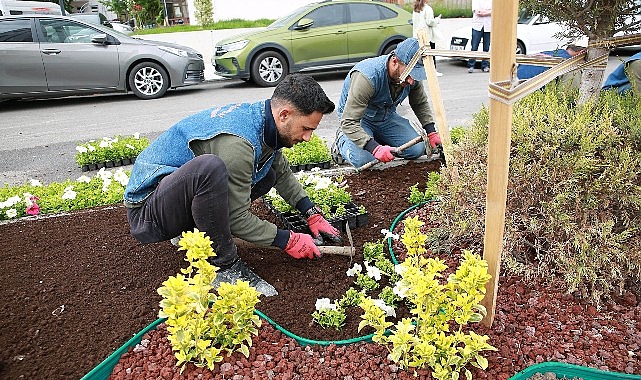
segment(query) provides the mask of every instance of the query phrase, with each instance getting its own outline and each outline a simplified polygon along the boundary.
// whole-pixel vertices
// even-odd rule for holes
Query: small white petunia
[[[89,150],[86,147],[82,146],[76,146],[76,150],[80,153],[85,153]]]
[[[398,234],[394,234],[390,231],[386,229],[382,229],[381,232],[381,233],[385,235],[385,238],[392,238],[395,240],[399,240],[400,236]]]
[[[329,298],[320,298],[316,300],[315,306],[317,311],[330,310],[336,310],[336,306],[333,302],[332,304]]]
[[[26,203],[27,208],[31,207],[33,205],[33,201],[32,199],[34,196],[32,194],[24,192],[23,195],[24,202]]]
[[[17,210],[12,208],[7,210],[6,211],[6,216],[9,218],[15,218],[17,215]]]
[[[401,285],[400,281],[398,282],[397,282],[393,288],[393,293],[402,299],[406,298],[406,294],[408,289],[407,287]]]
[[[40,181],[36,179],[30,179],[30,185],[36,187],[43,186],[41,182],[42,181]]]
[[[111,171],[107,170],[104,167],[100,169],[96,175],[97,176],[102,179],[105,180],[105,179],[109,179],[113,176],[112,175]]]
[[[107,148],[111,146],[111,144],[110,142],[105,140],[101,140],[99,144],[99,147],[102,148]]]
[[[126,144],[126,147],[132,150],[135,150],[135,147],[130,144]]]
[[[407,270],[407,267],[401,264],[396,264],[394,267],[394,272],[402,276]]]
[[[353,267],[348,270],[347,269],[346,275],[352,277],[350,276],[354,276],[362,271],[362,267],[360,264],[356,263],[354,263]]]
[[[7,199],[4,203],[4,207],[11,207],[20,202],[23,199],[19,196],[17,195]]]
[[[327,189],[332,184],[332,180],[330,178],[326,177],[321,177],[316,183],[314,188],[317,190]]]
[[[140,134],[139,132],[135,132],[133,135],[133,136],[135,139],[139,139],[140,138]]]
[[[375,266],[369,266],[367,262],[365,262],[366,271],[368,276],[373,279],[380,281],[381,279],[381,272],[379,268]]]
[[[309,170],[312,172],[319,172],[321,170],[320,167],[314,167]]]
[[[92,152],[96,150],[96,148],[92,145],[88,145],[88,150]]]
[[[102,192],[107,192],[109,187],[113,181],[111,178],[102,178],[103,180]]]
[[[69,186],[65,188],[62,197],[62,199],[68,200],[72,200],[76,198],[77,194],[73,189],[73,186]]]
[[[118,169],[114,174],[113,176],[114,180],[115,180],[120,183],[123,187],[126,186],[129,180],[129,178],[123,169]]]
[[[374,304],[384,311],[385,311],[386,315],[389,316],[394,317],[396,316],[394,308],[386,304],[383,300],[379,299],[375,299],[374,301],[373,299]]]
[[[83,175],[79,177],[75,180],[78,182],[90,183],[91,179],[91,178],[85,175]]]

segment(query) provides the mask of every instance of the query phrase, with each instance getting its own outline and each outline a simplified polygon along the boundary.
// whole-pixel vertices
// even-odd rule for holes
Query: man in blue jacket
[[[641,91],[641,52],[638,52],[627,59],[614,70],[607,78],[603,86],[603,89],[615,88],[621,94],[631,90],[637,92]]]
[[[261,246],[277,246],[296,259],[320,257],[320,253],[311,235],[279,229],[273,224],[250,213],[251,202],[267,193],[273,186],[283,198],[307,217],[309,228],[314,236],[322,235],[334,241],[341,241],[340,232],[324,218],[319,208],[314,205],[290,169],[281,149],[309,139],[324,115],[333,112],[334,106],[317,82],[307,75],[294,74],[285,78],[275,89],[271,99],[254,103],[234,104],[208,109],[183,119],[161,135],[137,157],[124,196],[131,233],[140,243],[150,243],[168,240],[194,228],[205,233],[212,241],[212,247],[216,255],[210,262],[219,268],[213,287],[217,288],[221,282],[235,283],[238,279],[247,281],[265,296],[277,295],[276,289],[253,272],[238,256],[234,236]]]
[[[417,38],[408,38],[397,45],[396,49],[388,55],[365,59],[354,66],[345,79],[337,111],[340,122],[340,126],[332,150],[332,156],[339,164],[343,160],[358,168],[375,159],[384,162],[389,162],[397,156],[396,148],[414,139],[418,134],[408,120],[399,115],[396,111],[397,106],[408,97],[409,104],[426,132],[431,146],[435,147],[442,144],[436,129],[428,98],[421,81],[427,79],[424,67],[420,58],[405,79],[400,77],[420,47]],[[397,154],[401,158],[410,159],[418,158],[426,153],[425,143],[419,143]]]

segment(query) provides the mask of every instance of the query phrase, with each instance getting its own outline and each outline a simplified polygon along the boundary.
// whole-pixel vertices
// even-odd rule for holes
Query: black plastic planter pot
[[[318,163],[309,163],[294,165],[290,165],[292,172],[304,171],[308,171],[314,168],[325,169],[327,169],[331,167],[331,161],[327,161]]]

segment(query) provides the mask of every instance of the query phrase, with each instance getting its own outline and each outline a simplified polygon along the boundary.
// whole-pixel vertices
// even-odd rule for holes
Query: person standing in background
[[[435,50],[438,33],[437,28],[442,16],[434,17],[434,12],[432,8],[428,3],[428,0],[417,0],[414,2],[413,13],[413,37],[418,39],[418,32],[421,30],[426,30],[429,41],[430,48]],[[443,74],[437,71],[435,76],[441,77]],[[436,60],[435,56],[432,56],[435,67],[436,69]]]
[[[472,20],[472,26],[471,51],[477,51],[481,41],[483,41],[483,51],[488,53],[490,46],[491,18],[491,14],[492,0],[472,0],[472,11],[473,15]],[[473,73],[475,68],[476,60],[471,58],[467,63],[468,73]],[[489,72],[489,60],[483,60],[481,64],[482,70],[484,72]]]

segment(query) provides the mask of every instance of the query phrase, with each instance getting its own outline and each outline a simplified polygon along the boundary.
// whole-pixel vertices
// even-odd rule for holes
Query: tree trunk
[[[604,70],[592,67],[589,67],[582,70],[580,91],[579,98],[579,104],[583,104],[588,101],[598,99],[603,81]],[[590,60],[609,53],[609,49],[602,47],[589,47],[587,50],[586,60]]]

